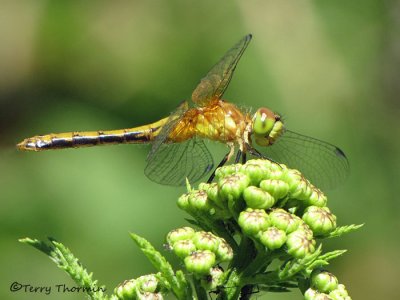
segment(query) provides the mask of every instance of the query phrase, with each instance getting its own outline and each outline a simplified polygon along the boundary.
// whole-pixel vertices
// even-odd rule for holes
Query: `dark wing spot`
[[[338,156],[342,156],[340,157],[346,158],[346,155],[345,154],[340,148],[336,147],[335,150],[335,154]]]

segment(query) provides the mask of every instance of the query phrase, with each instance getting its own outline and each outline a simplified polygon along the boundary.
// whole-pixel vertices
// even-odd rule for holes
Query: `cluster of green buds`
[[[155,299],[163,300],[163,293],[167,292],[167,289],[162,280],[160,274],[150,274],[139,277],[135,279],[126,280],[120,284],[115,288],[113,297],[118,300],[147,299],[157,300]]]
[[[286,245],[287,253],[298,259],[305,258],[308,254],[312,254],[315,250],[316,241],[313,237],[313,232],[307,224],[300,218],[280,208],[274,209],[268,213],[264,210],[248,208],[240,213],[238,221],[243,233],[264,245],[267,249],[271,251],[279,249]]]
[[[301,270],[306,278],[318,263],[314,263],[321,254],[321,246],[317,246],[316,240],[334,236],[337,229],[336,218],[327,206],[327,197],[298,171],[268,160],[256,159],[243,164],[228,165],[217,169],[215,173],[215,183],[201,183],[197,189],[192,189],[188,184],[188,191],[178,199],[178,206],[194,218],[193,223],[203,228],[210,228],[212,232],[195,231],[188,227],[171,232],[167,238],[169,246],[184,262],[187,270],[198,275],[207,275],[214,274],[214,278],[224,278],[223,271],[215,266],[219,262],[232,260],[232,251],[230,245],[213,234],[220,235],[220,224],[224,224],[226,231],[221,230],[231,237],[228,241],[237,250],[236,240],[246,237],[254,242],[256,255],[262,254],[280,259],[284,263],[277,272],[279,280],[287,279]],[[312,284],[305,295],[306,299],[326,299],[321,297],[327,295],[333,299],[343,299],[339,297],[348,297],[342,285],[333,285],[328,288],[323,288],[318,284]],[[218,244],[223,246],[225,253],[229,253],[229,259],[221,259]],[[257,266],[251,266],[248,270],[257,270]],[[329,255],[320,257],[330,259]],[[232,265],[240,265],[235,261]]]
[[[172,250],[180,259],[182,259],[187,270],[197,276],[202,277],[206,276],[205,285],[217,286],[222,273],[220,268],[217,265],[224,262],[230,262],[233,257],[233,250],[226,241],[210,232],[200,231],[196,231],[189,227],[182,227],[169,232],[166,238],[168,248]],[[210,274],[212,279],[210,280]]]
[[[161,299],[168,294],[172,294],[178,299],[207,299],[207,292],[219,293],[217,298],[223,300],[248,299],[258,285],[261,291],[278,292],[286,292],[293,288],[299,288],[304,295],[304,300],[351,300],[344,285],[339,283],[336,276],[320,268],[327,266],[331,260],[343,254],[347,250],[335,250],[323,253],[321,240],[325,238],[337,237],[360,228],[362,225],[350,225],[337,227],[336,219],[327,206],[327,197],[317,188],[304,178],[300,172],[266,160],[251,160],[246,163],[225,166],[217,169],[215,173],[216,182],[210,183],[201,183],[197,189],[192,189],[188,183],[188,191],[178,199],[178,206],[193,217],[189,222],[202,230],[197,231],[190,227],[183,227],[170,231],[166,238],[168,248],[181,259],[186,270],[174,269],[168,261],[149,241],[132,232],[130,236],[156,269],[158,273],[143,276],[125,281],[115,288],[114,293],[111,297],[105,296],[102,290],[92,291],[98,284],[69,250],[63,244],[51,239],[49,244],[38,240],[26,238],[21,240],[45,253],[74,279],[81,286],[88,290],[88,294],[91,299],[110,299],[117,300],[140,299]]]
[[[269,161],[261,160],[250,160],[245,165],[237,164],[220,167],[216,172],[216,182],[209,184],[201,184],[198,190],[191,190],[179,198],[177,205],[197,219],[204,220],[210,222],[217,220],[232,220],[239,225],[242,233],[265,246],[268,250],[272,251],[284,247],[289,254],[296,258],[302,258],[314,252],[316,243],[315,237],[325,237],[336,228],[336,218],[326,206],[327,198],[321,191],[304,178],[300,172]]]
[[[330,300],[351,300],[351,299],[344,285],[338,283],[338,279],[331,273],[325,270],[320,269],[316,269],[311,273],[310,282],[310,288],[306,290],[304,295],[306,300],[317,300],[321,299]]]

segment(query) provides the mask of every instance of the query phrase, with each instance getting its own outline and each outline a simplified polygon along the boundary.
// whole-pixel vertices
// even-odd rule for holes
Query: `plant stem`
[[[193,276],[193,282],[195,289],[197,297],[198,300],[208,300],[208,296],[207,293],[203,287],[201,286],[200,281],[199,279]]]

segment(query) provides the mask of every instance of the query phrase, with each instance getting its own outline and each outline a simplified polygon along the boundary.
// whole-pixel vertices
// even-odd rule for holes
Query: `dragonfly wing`
[[[349,173],[349,163],[343,151],[337,147],[329,143],[303,135],[288,130],[271,146],[265,147],[261,152],[276,162],[286,164],[288,167],[297,169],[302,172],[307,179],[313,184],[322,189],[330,189],[336,187],[345,180]]]
[[[166,142],[171,132],[179,122],[183,116],[186,111],[188,110],[189,106],[187,101],[183,101],[170,115],[168,118],[167,122],[163,125],[160,131],[157,135],[152,144],[152,147],[148,155],[147,160],[151,160],[152,156],[157,152],[159,147],[164,143]]]
[[[228,86],[236,66],[252,37],[252,35],[248,34],[227,52],[221,59],[207,74],[200,82],[192,94],[192,98],[193,102],[201,106],[205,106],[210,101],[216,98],[220,99]]]
[[[161,184],[177,186],[185,185],[186,179],[188,177],[189,182],[193,183],[199,180],[213,168],[213,160],[209,151],[203,141],[195,138],[193,138],[184,142],[178,143],[164,143],[160,145],[155,153],[151,156],[145,169],[146,176],[153,181]]]

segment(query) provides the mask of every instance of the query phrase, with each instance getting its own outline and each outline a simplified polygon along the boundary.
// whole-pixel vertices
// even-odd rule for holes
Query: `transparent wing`
[[[177,186],[185,185],[186,177],[192,183],[196,182],[213,169],[213,160],[209,151],[203,141],[193,138],[184,142],[178,143],[162,143],[148,161],[145,171],[146,176],[153,181],[161,184]]]
[[[152,143],[152,147],[148,155],[147,160],[151,160],[153,155],[157,152],[159,147],[164,143],[166,142],[170,133],[181,119],[182,117],[188,109],[189,108],[188,103],[187,101],[183,101],[170,115],[167,121],[163,126],[160,131],[157,135],[155,139]]]
[[[221,59],[207,74],[200,82],[192,94],[192,101],[201,106],[205,106],[210,101],[216,98],[218,99],[222,97],[231,79],[237,64],[250,41],[253,35],[248,34],[227,52]]]
[[[349,173],[349,164],[347,159],[342,150],[335,146],[326,142],[303,135],[288,130],[272,145],[259,150],[268,157],[279,163],[283,163],[289,167],[297,169],[313,184],[319,188],[324,189],[330,189],[336,187],[345,180]]]

